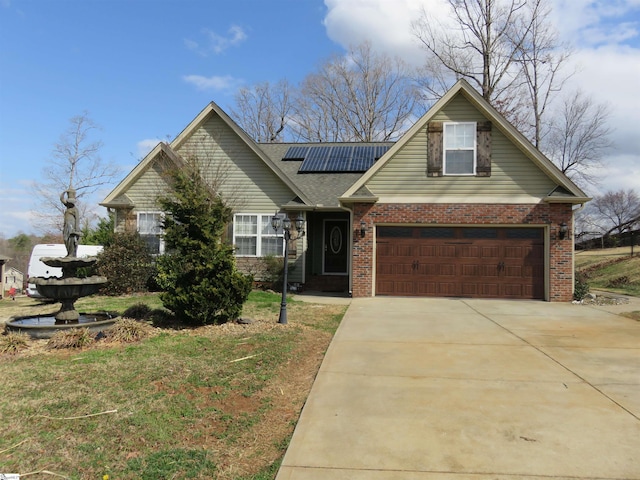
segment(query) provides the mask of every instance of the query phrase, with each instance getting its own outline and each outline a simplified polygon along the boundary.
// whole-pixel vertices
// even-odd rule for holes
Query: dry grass
[[[16,332],[8,332],[0,336],[0,354],[16,354],[21,351],[26,350],[29,346],[29,338],[27,334]]]
[[[148,337],[153,330],[149,325],[140,321],[129,318],[121,318],[115,322],[115,323],[106,333],[107,340],[112,342],[127,343],[136,342]]]
[[[88,328],[75,328],[56,332],[47,342],[47,349],[79,349],[87,347],[94,343],[94,336]]]

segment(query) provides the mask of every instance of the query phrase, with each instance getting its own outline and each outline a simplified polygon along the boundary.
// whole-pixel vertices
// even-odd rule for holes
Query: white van
[[[36,244],[33,249],[28,265],[28,277],[42,277],[46,278],[62,276],[62,269],[58,267],[49,267],[40,260],[43,257],[65,257],[67,253],[65,244]],[[95,256],[103,251],[103,246],[89,245],[79,245],[77,253],[78,257],[84,257]],[[28,283],[27,292],[27,296],[39,298],[42,297],[37,291],[36,284]]]

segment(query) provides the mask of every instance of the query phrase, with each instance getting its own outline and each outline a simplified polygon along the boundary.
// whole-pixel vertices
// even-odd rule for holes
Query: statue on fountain
[[[77,251],[80,235],[81,237],[79,226],[79,214],[76,205],[76,191],[71,187],[60,194],[60,201],[65,205],[63,233],[64,242],[67,250],[67,257],[77,257]]]
[[[65,207],[63,227],[63,239],[68,254],[64,257],[43,257],[39,260],[48,266],[62,269],[62,277],[30,277],[27,282],[35,284],[38,291],[42,296],[61,303],[60,310],[54,315],[41,315],[22,317],[14,317],[6,323],[6,329],[18,331],[25,331],[35,338],[49,338],[58,331],[79,326],[83,326],[95,332],[110,327],[116,321],[116,317],[106,313],[80,314],[76,309],[74,303],[80,298],[95,294],[107,282],[107,278],[99,275],[94,275],[81,278],[78,272],[94,265],[97,261],[97,257],[77,258],[80,236],[80,218],[77,206],[76,192],[71,185],[59,197]]]
[[[66,209],[64,213],[63,236],[67,252],[66,257],[44,257],[40,260],[50,267],[60,267],[62,271],[62,277],[45,278],[41,277],[30,278],[28,281],[35,284],[38,291],[41,295],[61,302],[61,309],[55,316],[56,324],[61,323],[78,322],[80,315],[75,309],[74,303],[79,298],[97,293],[101,286],[108,281],[105,277],[95,275],[87,278],[77,278],[77,269],[93,266],[97,261],[97,257],[78,258],[77,253],[79,241],[81,235],[79,227],[80,223],[78,210],[76,206],[76,191],[70,186],[59,197]]]

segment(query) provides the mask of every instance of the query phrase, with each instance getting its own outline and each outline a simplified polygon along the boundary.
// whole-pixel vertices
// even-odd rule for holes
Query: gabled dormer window
[[[476,169],[476,122],[455,123],[444,123],[443,148],[443,163],[444,175],[475,175]]]
[[[491,122],[441,122],[433,121],[428,124],[427,131],[428,135],[427,150],[427,177],[435,177],[461,175],[484,177],[491,177],[491,133],[492,127]]]

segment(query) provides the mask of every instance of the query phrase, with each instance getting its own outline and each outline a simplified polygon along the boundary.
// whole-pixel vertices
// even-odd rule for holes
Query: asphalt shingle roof
[[[258,145],[263,151],[308,198],[316,207],[327,208],[339,208],[338,198],[348,190],[364,173],[297,173],[303,160],[282,160],[288,149],[293,146],[308,146],[329,145],[333,146],[346,145],[356,145],[351,143],[333,143],[329,144],[307,143],[262,143]],[[393,142],[376,143],[356,143],[363,146],[374,145],[392,146]]]

